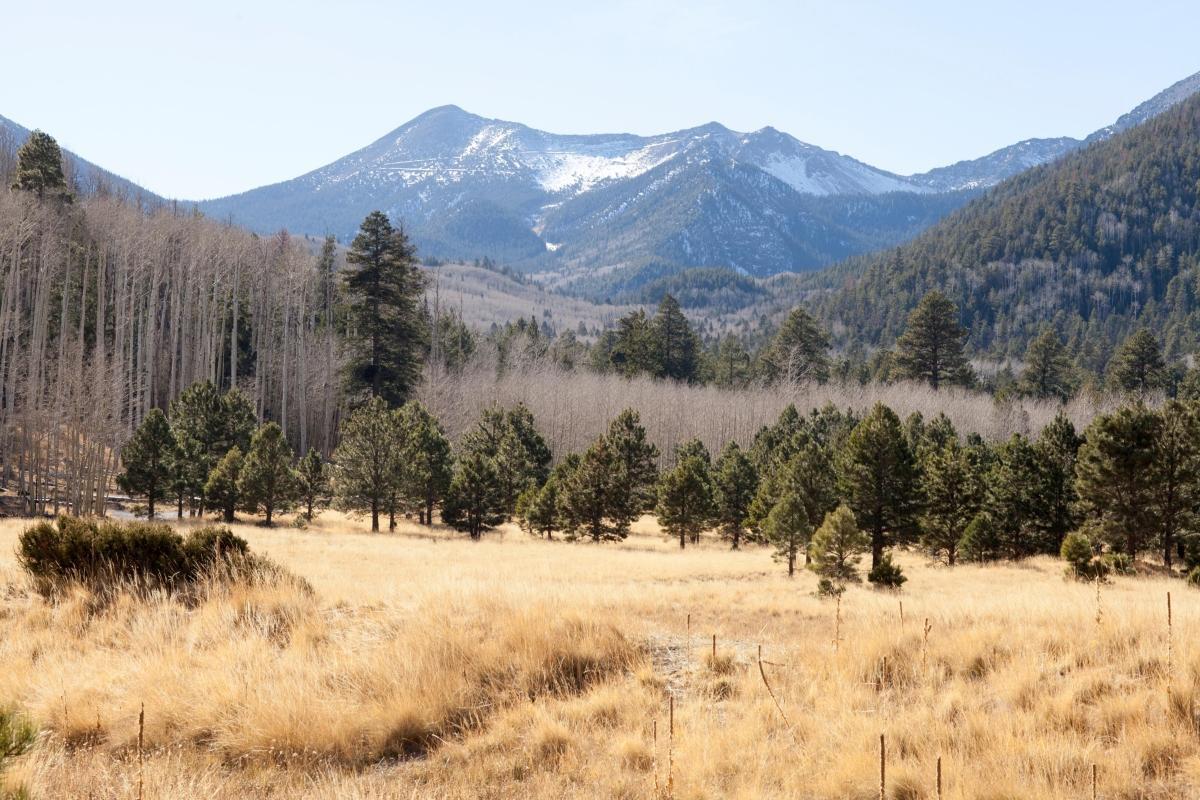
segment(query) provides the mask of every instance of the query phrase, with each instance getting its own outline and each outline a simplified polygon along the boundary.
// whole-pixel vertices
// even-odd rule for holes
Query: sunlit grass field
[[[133,798],[184,798],[720,798],[879,798],[879,739],[885,736],[887,798],[934,798],[939,757],[945,798],[1091,798],[1093,766],[1102,798],[1182,798],[1200,796],[1200,754],[1195,699],[1200,672],[1200,593],[1163,578],[1117,578],[1101,587],[1064,580],[1061,562],[1048,559],[988,567],[932,565],[917,552],[899,555],[909,580],[899,595],[852,585],[839,602],[815,597],[816,577],[803,572],[790,580],[765,548],[732,551],[716,540],[682,551],[645,517],[626,542],[599,545],[535,539],[510,526],[475,544],[448,530],[405,523],[396,534],[370,535],[362,523],[328,511],[310,528],[235,526],[253,547],[307,581],[213,588],[198,601],[127,595],[103,602],[81,590],[50,605],[29,590],[13,553],[23,520],[0,523],[0,705],[16,706],[42,730],[37,747],[6,776],[29,785],[35,797]],[[138,755],[138,714],[145,704],[144,752]],[[1173,594],[1173,625],[1167,625],[1167,591]]]

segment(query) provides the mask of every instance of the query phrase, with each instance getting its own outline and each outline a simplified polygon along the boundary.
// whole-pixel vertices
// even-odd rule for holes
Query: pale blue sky
[[[49,132],[82,156],[168,196],[200,198],[236,192],[303,173],[364,145],[432,106],[453,103],[482,115],[515,120],[556,132],[662,132],[716,120],[741,131],[772,125],[805,141],[905,174],[977,156],[1027,137],[1087,134],[1168,85],[1200,69],[1200,2],[1041,2],[798,2],[697,0],[669,3],[626,0],[599,2],[317,2],[70,0],[0,0],[0,115]]]

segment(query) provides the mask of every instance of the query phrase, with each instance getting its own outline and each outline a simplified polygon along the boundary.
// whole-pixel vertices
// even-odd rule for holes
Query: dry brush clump
[[[7,635],[0,644],[0,700],[34,720],[45,732],[35,753],[18,760],[11,774],[44,796],[130,797],[143,776],[148,798],[647,797],[671,784],[673,797],[878,798],[880,733],[887,741],[887,797],[932,797],[941,758],[945,798],[1089,798],[1093,763],[1101,798],[1185,798],[1200,790],[1200,750],[1195,703],[1200,677],[1200,650],[1186,633],[1198,620],[1195,598],[1165,578],[1114,576],[1103,588],[1104,616],[1096,623],[1095,587],[1063,578],[1060,562],[1040,557],[1019,563],[945,568],[900,551],[906,575],[903,622],[896,595],[853,584],[837,601],[816,596],[816,576],[803,571],[791,581],[772,567],[768,550],[751,547],[733,553],[708,542],[681,552],[646,519],[620,544],[596,547],[547,542],[504,528],[496,541],[469,542],[432,534],[377,537],[331,514],[306,531],[236,527],[254,548],[314,582],[314,594],[283,585],[229,586],[192,607],[166,595],[124,595],[97,611],[83,589],[48,604],[27,588],[6,559],[6,528],[0,525],[0,571],[10,570],[0,601]],[[135,757],[138,710],[146,702],[146,764],[140,772]],[[1172,589],[1173,625],[1167,629],[1165,594]],[[669,735],[669,697],[674,699],[674,736]]]

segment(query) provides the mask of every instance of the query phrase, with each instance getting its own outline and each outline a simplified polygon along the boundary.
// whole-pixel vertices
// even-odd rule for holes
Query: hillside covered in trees
[[[1162,339],[1168,359],[1194,352],[1200,337],[1197,298],[1200,275],[1200,97],[1193,97],[1167,112],[1113,138],[1011,178],[904,246],[844,263],[808,284],[815,312],[829,324],[841,345],[889,346],[901,332],[909,312],[929,290],[940,289],[960,308],[960,322],[970,330],[969,347],[976,354],[1019,358],[1045,324],[1050,322],[1085,368],[1101,371],[1117,344],[1139,327],[1148,327]]]

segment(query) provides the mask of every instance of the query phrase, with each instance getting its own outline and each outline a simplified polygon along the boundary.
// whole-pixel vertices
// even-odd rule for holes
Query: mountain
[[[845,346],[889,346],[903,329],[908,312],[927,291],[940,288],[958,304],[975,353],[1020,359],[1028,342],[1047,324],[1053,325],[1086,367],[1102,370],[1115,345],[1142,325],[1157,333],[1169,357],[1195,353],[1200,346],[1200,96],[1195,94],[1135,126],[1105,134],[1053,163],[1031,169],[1000,184],[903,246],[842,264],[805,286],[812,305]]]
[[[64,149],[64,167],[68,177],[77,191],[85,195],[100,192],[116,194],[144,204],[156,204],[165,202],[163,198],[141,187],[129,180],[108,171]],[[0,177],[6,176],[15,163],[15,154],[32,131],[0,115]]]
[[[306,234],[332,233],[347,242],[367,212],[378,208],[403,221],[423,255],[462,259],[488,256],[561,286],[600,296],[634,289],[667,273],[693,267],[728,267],[753,277],[818,269],[849,257],[904,242],[991,186],[1162,112],[1200,87],[1200,73],[1164,91],[1086,141],[1069,138],[1027,140],[982,157],[912,176],[901,176],[804,142],[770,127],[743,134],[715,123],[657,136],[623,134],[559,135],[445,106],[428,111],[355,153],[294,179],[232,196],[197,203],[207,215],[239,222],[265,234],[283,228]]]
[[[531,269],[627,267],[662,261],[697,266],[717,263],[757,274],[821,266],[863,249],[854,230],[846,230],[820,211],[801,208],[803,197],[874,196],[892,192],[927,193],[924,187],[837,153],[806,144],[772,128],[740,134],[715,123],[651,138],[625,134],[567,136],[542,132],[517,123],[478,117],[452,105],[433,109],[359,151],[298,178],[231,197],[199,203],[208,215],[231,219],[264,232],[284,227],[303,233],[332,232],[344,239],[352,236],[365,213],[377,207],[404,221],[423,253],[458,258],[488,255]]]

